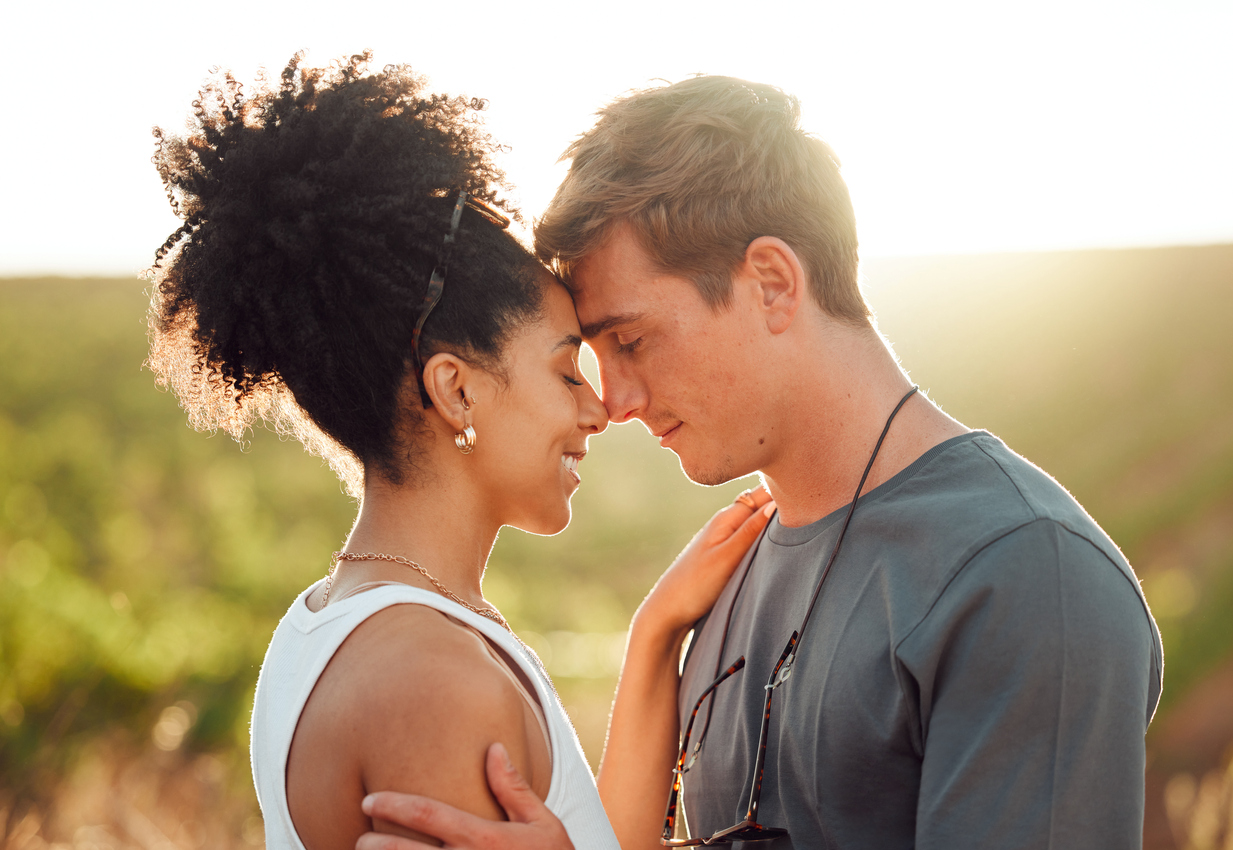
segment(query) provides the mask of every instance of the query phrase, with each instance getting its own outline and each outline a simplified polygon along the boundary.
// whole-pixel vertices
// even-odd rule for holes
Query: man
[[[800,131],[798,102],[774,88],[723,77],[702,77],[628,96],[603,110],[596,126],[570,147],[571,171],[536,229],[536,250],[572,288],[583,333],[600,361],[603,399],[614,422],[640,418],[697,483],[715,484],[760,471],[778,507],[778,515],[697,630],[679,686],[680,729],[711,682],[739,656],[746,666],[718,686],[697,717],[689,750],[706,737],[685,777],[683,806],[693,837],[709,837],[746,819],[753,789],[760,784],[757,824],[788,830],[772,847],[1136,847],[1141,844],[1145,732],[1159,698],[1163,663],[1159,636],[1132,570],[1114,545],[1059,484],[986,433],[968,430],[916,392],[877,332],[857,284],[857,239],[849,196],[830,148]],[[377,794],[375,812],[449,839],[450,846],[546,846],[551,821],[490,756],[490,781],[517,824],[479,824],[424,801]],[[771,673],[791,634],[806,621],[788,679],[773,689],[762,780],[754,773]],[[630,843],[644,844],[653,826],[641,815]],[[853,512],[849,504],[871,462]]]

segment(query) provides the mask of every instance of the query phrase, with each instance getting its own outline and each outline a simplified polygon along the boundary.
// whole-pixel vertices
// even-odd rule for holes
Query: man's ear
[[[464,405],[464,399],[474,398],[468,383],[474,379],[474,367],[455,355],[447,352],[441,352],[432,356],[424,366],[424,385],[433,407],[449,426],[460,432],[469,423],[469,405]]]
[[[753,240],[747,248],[741,270],[753,283],[761,307],[765,314],[769,330],[775,334],[783,333],[789,328],[796,314],[808,296],[808,278],[796,252],[785,242],[777,237],[763,236]]]

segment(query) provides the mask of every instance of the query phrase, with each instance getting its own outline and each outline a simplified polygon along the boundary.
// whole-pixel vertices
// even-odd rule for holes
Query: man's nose
[[[600,367],[602,401],[607,410],[611,422],[619,424],[640,416],[645,408],[645,391],[634,376],[624,374],[622,370],[615,368],[606,368],[601,360]]]

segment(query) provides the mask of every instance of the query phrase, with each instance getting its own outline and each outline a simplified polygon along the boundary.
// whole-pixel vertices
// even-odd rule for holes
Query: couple
[[[204,90],[187,137],[161,137],[155,161],[184,224],[159,251],[154,268],[151,363],[199,425],[239,433],[263,418],[327,458],[360,501],[359,517],[329,576],[297,597],[275,633],[259,678],[252,724],[253,769],[270,848],[615,847],[766,841],[768,847],[1137,847],[1141,840],[1145,730],[1161,693],[1160,639],[1132,571],[1116,547],[1057,483],[987,433],[964,428],[915,391],[877,332],[859,290],[853,212],[832,151],[799,129],[797,102],[773,87],[709,76],[633,94],[603,109],[596,125],[567,150],[572,168],[535,230],[535,256],[509,235],[501,181],[472,102],[431,94],[406,67],[366,74],[362,55],[326,71],[290,63],[277,87],[243,93],[225,77]],[[696,482],[713,485],[759,471],[767,485],[717,513],[652,589],[632,621],[597,787],[546,673],[481,593],[486,558],[503,524],[547,535],[565,528],[589,437],[631,417],[642,420]],[[583,339],[601,362],[602,401],[577,369]],[[695,630],[682,668],[681,644]]]

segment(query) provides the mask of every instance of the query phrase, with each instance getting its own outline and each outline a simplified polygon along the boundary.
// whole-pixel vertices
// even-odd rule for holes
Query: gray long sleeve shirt
[[[1144,734],[1159,699],[1163,661],[1160,638],[1132,570],[1118,549],[1061,486],[987,433],[977,432],[948,440],[860,499],[837,561],[821,592],[790,679],[775,691],[759,822],[788,829],[791,838],[757,846],[775,848],[1128,848],[1141,846],[1144,787]],[[679,690],[683,725],[699,695],[723,667],[744,654],[748,666],[718,688],[704,748],[685,778],[684,806],[694,837],[736,824],[746,812],[767,679],[791,632],[799,626],[847,507],[808,526],[788,529],[775,520],[696,633]],[[721,656],[722,631],[730,607],[733,615]],[[704,704],[693,733],[700,734],[709,708]]]

